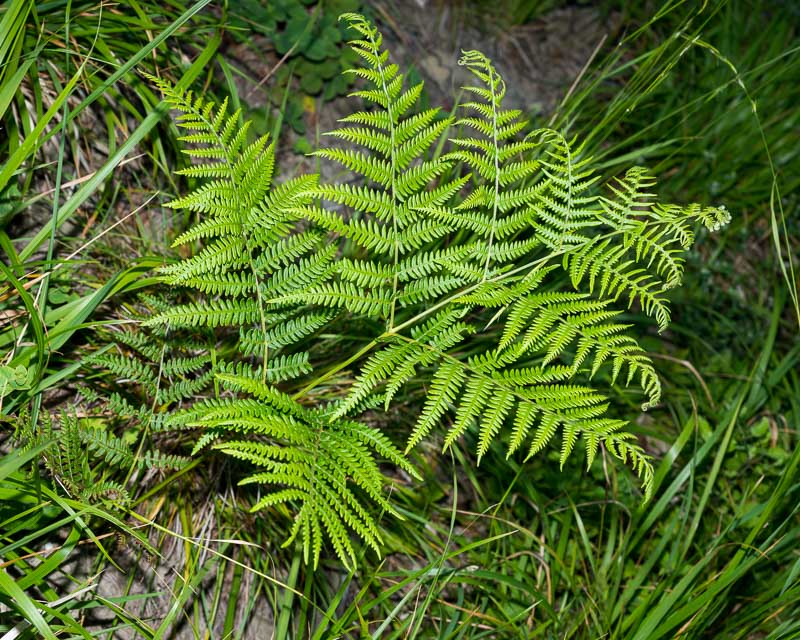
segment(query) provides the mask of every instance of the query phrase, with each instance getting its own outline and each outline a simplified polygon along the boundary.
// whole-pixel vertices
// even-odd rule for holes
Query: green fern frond
[[[160,405],[171,405],[183,400],[192,398],[208,388],[213,379],[214,373],[213,369],[201,373],[194,378],[175,381],[162,385],[157,391],[155,395],[156,403]]]
[[[321,157],[339,163],[374,186],[324,185],[312,194],[324,201],[346,206],[355,214],[346,220],[340,212],[329,212],[320,207],[305,212],[317,224],[352,241],[369,252],[385,256],[383,264],[389,271],[388,288],[387,305],[369,305],[362,308],[370,313],[385,318],[389,327],[393,326],[396,306],[403,297],[403,284],[398,275],[400,260],[450,232],[453,227],[427,218],[423,210],[427,207],[443,205],[459,191],[466,180],[458,179],[431,186],[450,168],[450,163],[440,158],[431,157],[434,146],[451,124],[451,118],[441,117],[439,108],[412,113],[422,91],[422,83],[404,88],[405,79],[397,66],[388,62],[388,52],[382,49],[382,38],[376,28],[362,16],[350,13],[341,17],[360,35],[349,44],[364,64],[351,72],[365,80],[366,88],[352,93],[377,107],[374,112],[355,114],[341,120],[344,126],[328,134],[339,140],[359,145],[362,149],[324,148],[315,153]],[[342,303],[345,286],[333,282],[315,303],[343,305],[355,312],[359,307]],[[352,270],[342,269],[340,275],[349,282],[356,282]],[[433,297],[418,289],[411,297],[420,301]]]
[[[448,361],[438,368],[431,381],[430,389],[428,393],[424,407],[407,443],[406,453],[414,447],[436,427],[455,399],[465,378],[464,368],[457,361]]]
[[[253,512],[286,502],[295,507],[295,523],[286,545],[299,537],[307,560],[317,564],[321,551],[323,538],[327,538],[345,564],[355,563],[355,552],[349,539],[352,532],[379,553],[381,536],[374,519],[356,492],[363,491],[378,508],[393,511],[384,494],[385,479],[376,464],[379,456],[412,472],[411,467],[399,451],[377,430],[362,424],[344,420],[331,420],[327,414],[308,410],[281,395],[270,385],[264,384],[250,377],[222,373],[219,377],[227,386],[251,392],[257,402],[248,399],[207,402],[188,411],[191,423],[209,430],[214,439],[223,439],[213,447],[252,465],[258,470],[243,480],[243,484],[256,483],[279,488],[267,494],[253,506]],[[226,432],[241,435],[254,434],[271,437],[270,443],[247,439],[225,439]]]
[[[190,463],[190,458],[183,456],[166,454],[154,449],[152,449],[145,452],[137,461],[138,467],[142,469],[156,469],[162,471],[173,471],[182,469]]]
[[[103,367],[110,371],[120,379],[129,380],[141,385],[149,391],[154,391],[157,385],[157,375],[150,366],[136,358],[130,358],[122,355],[112,354],[103,354],[92,359],[93,363]]]
[[[128,444],[113,434],[103,429],[80,429],[80,436],[82,443],[92,452],[109,464],[116,467],[131,466],[134,460],[134,456]]]
[[[174,286],[183,284],[188,280],[210,274],[215,274],[221,271],[238,267],[242,268],[247,264],[245,239],[240,235],[235,235],[222,238],[216,241],[191,258],[161,268],[160,272],[166,283]]]
[[[248,364],[240,362],[235,363],[223,362],[218,365],[216,372],[250,377],[254,380],[265,380],[270,383],[276,383],[294,379],[310,373],[312,369],[309,363],[309,356],[308,351],[290,354],[283,354],[271,357],[265,373],[262,366],[253,367]],[[263,347],[263,342],[252,345],[252,349],[255,355],[261,354]]]
[[[103,481],[83,488],[80,494],[82,500],[92,503],[106,500],[116,507],[129,505],[130,501],[130,496],[128,491],[119,483],[112,481]]]
[[[576,149],[559,133],[545,128],[533,132],[529,137],[539,139],[545,151],[541,164],[545,179],[545,183],[538,194],[538,201],[535,206],[537,218],[533,225],[541,240],[556,252],[572,245],[580,245],[587,240],[585,230],[598,224],[597,196],[593,195],[590,190],[598,178],[588,166],[591,158],[581,156],[581,148]]]
[[[290,317],[278,315],[279,321],[275,326],[269,328],[265,334],[258,328],[241,329],[239,346],[244,354],[259,354],[264,344],[268,343],[270,350],[276,351],[284,347],[293,345],[313,334],[328,323],[336,314],[331,311],[319,311]]]
[[[301,291],[323,285],[336,270],[336,264],[332,261],[338,248],[334,245],[327,245],[311,255],[270,273],[268,279],[262,283],[261,291],[264,299],[277,304],[282,294]],[[284,296],[284,302],[290,296]]]
[[[628,255],[628,247],[612,244],[610,239],[589,241],[579,248],[567,254],[564,259],[574,286],[578,287],[587,276],[589,292],[616,301],[623,293],[629,298],[629,307],[636,299],[644,311],[656,319],[661,332],[669,325],[670,314],[664,292],[668,287],[666,283],[653,275],[633,259],[626,259]]]
[[[251,273],[234,271],[205,274],[198,276],[187,276],[181,280],[181,285],[211,295],[222,295],[233,298],[243,297],[251,294],[256,290],[257,282]]]
[[[463,162],[482,178],[484,183],[477,186],[459,206],[461,226],[479,234],[486,242],[483,279],[487,278],[494,263],[504,264],[507,252],[497,250],[497,238],[508,237],[532,224],[534,211],[532,207],[542,188],[537,182],[530,182],[539,173],[540,163],[535,160],[523,160],[524,156],[536,148],[536,144],[526,139],[514,139],[529,125],[518,110],[505,110],[503,105],[506,89],[504,81],[489,59],[477,51],[465,51],[458,63],[465,66],[483,83],[482,87],[468,86],[464,88],[482,100],[463,103],[462,108],[476,114],[462,117],[455,123],[475,131],[475,136],[463,135],[450,141],[457,147],[445,157],[450,160]],[[512,231],[508,226],[509,217],[517,220]],[[506,233],[497,233],[502,227]]]
[[[393,298],[391,290],[377,287],[367,291],[350,282],[338,282],[334,281],[319,285],[308,291],[286,295],[276,299],[276,302],[287,303],[313,304],[338,309],[346,309],[354,313],[377,318],[386,317],[392,306]]]
[[[626,172],[624,177],[606,185],[616,197],[612,198],[599,198],[604,213],[602,217],[607,224],[615,229],[624,230],[635,224],[636,217],[649,210],[654,203],[655,194],[649,191],[656,183],[655,177],[646,169],[642,167],[633,167]]]
[[[132,331],[116,331],[108,338],[112,341],[126,346],[134,350],[139,354],[151,362],[158,362],[161,357],[161,349],[160,345],[156,344],[144,333]]]

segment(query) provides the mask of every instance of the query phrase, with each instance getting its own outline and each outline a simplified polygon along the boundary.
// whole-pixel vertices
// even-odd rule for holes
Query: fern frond
[[[81,429],[80,434],[81,440],[88,450],[97,455],[110,465],[117,467],[129,466],[133,463],[134,457],[129,445],[119,438],[105,430],[101,429]]]
[[[354,491],[355,487],[363,491],[377,507],[392,511],[383,491],[385,480],[377,465],[378,455],[410,471],[411,467],[399,451],[379,431],[365,425],[344,420],[332,420],[326,414],[305,409],[286,396],[281,396],[273,387],[246,376],[222,373],[219,377],[228,386],[248,391],[256,400],[234,400],[207,402],[188,411],[192,423],[210,430],[215,439],[223,438],[214,448],[252,464],[257,470],[242,481],[243,485],[255,483],[278,487],[277,491],[268,493],[253,506],[253,512],[286,502],[296,506],[295,525],[286,544],[300,537],[305,556],[317,566],[323,538],[327,538],[346,564],[355,562],[355,552],[349,540],[351,531],[379,553],[380,533],[371,514]],[[270,443],[238,438],[225,440],[224,433],[253,434],[271,437]]]
[[[375,112],[354,114],[341,121],[345,126],[330,132],[334,138],[360,145],[363,149],[326,148],[315,152],[319,156],[339,163],[374,186],[325,185],[313,193],[327,202],[346,205],[354,214],[346,217],[342,212],[329,212],[322,209],[306,209],[306,215],[320,226],[351,240],[367,251],[384,256],[382,263],[389,269],[387,305],[344,306],[355,312],[359,308],[385,318],[389,327],[393,326],[396,306],[400,300],[427,298],[418,292],[403,298],[403,284],[398,275],[400,259],[449,233],[453,227],[428,218],[423,211],[426,207],[442,205],[457,193],[465,181],[459,178],[432,187],[432,183],[446,172],[451,163],[439,158],[430,158],[431,150],[451,123],[451,119],[440,116],[439,108],[413,113],[422,91],[422,83],[404,87],[405,78],[397,66],[388,62],[388,52],[382,49],[382,39],[375,26],[358,14],[345,14],[342,18],[361,36],[349,45],[362,60],[362,67],[350,71],[365,80],[366,88],[351,93],[377,106]],[[354,282],[361,288],[379,285],[375,280],[355,278],[353,271],[343,268],[339,275],[348,282],[326,284],[326,291],[319,291],[315,303],[343,305],[342,293],[352,298]],[[363,300],[372,296],[362,294]]]
[[[182,357],[172,358],[164,361],[161,367],[161,374],[165,376],[181,376],[190,373],[195,373],[203,368],[211,362],[211,357],[206,355],[191,357]]]
[[[182,113],[179,119],[193,164],[182,171],[199,185],[170,204],[204,217],[175,241],[200,244],[193,256],[167,265],[159,271],[163,282],[203,295],[186,304],[160,307],[142,323],[166,340],[177,327],[235,328],[237,332],[213,331],[215,341],[239,335],[236,352],[228,342],[213,349],[214,365],[203,350],[160,353],[158,373],[138,372],[163,414],[142,415],[156,430],[198,430],[193,454],[211,447],[252,468],[243,483],[260,485],[254,510],[278,508],[294,517],[286,544],[297,543],[315,566],[326,543],[350,566],[356,559],[355,538],[378,552],[381,538],[373,509],[391,511],[379,462],[384,460],[414,473],[404,455],[379,430],[347,416],[418,399],[422,408],[407,440],[406,452],[436,431],[442,435],[445,450],[470,431],[475,439],[478,463],[501,441],[509,454],[536,455],[556,442],[561,467],[576,450],[584,449],[588,467],[604,452],[632,466],[648,496],[653,486],[652,462],[622,421],[613,414],[604,388],[619,385],[638,387],[644,410],[660,402],[661,385],[652,363],[613,303],[621,298],[636,302],[664,328],[669,320],[665,291],[681,283],[685,254],[699,224],[713,230],[728,219],[724,209],[657,205],[652,174],[635,166],[600,192],[599,179],[581,145],[548,128],[532,132],[520,110],[505,108],[506,84],[491,61],[478,51],[465,51],[460,61],[476,80],[455,122],[437,109],[418,109],[423,84],[410,83],[391,61],[376,26],[356,13],[342,15],[356,37],[349,43],[359,62],[348,72],[359,85],[351,95],[367,105],[359,112],[341,119],[316,157],[342,166],[348,174],[342,184],[319,184],[316,176],[300,176],[274,184],[275,150],[266,137],[250,142],[236,112],[165,86],[166,99]],[[355,341],[335,338],[356,330],[366,333],[356,352],[331,361],[332,349],[349,348]],[[130,340],[127,348],[139,354],[158,355],[146,342]],[[213,379],[216,397],[192,400]],[[564,290],[563,278],[551,275],[561,267],[575,290]],[[308,375],[317,356],[324,365],[322,374]],[[113,364],[121,374],[136,369],[117,360]],[[166,405],[178,401],[186,407],[172,415]],[[342,392],[340,379],[353,380]]]
[[[176,381],[172,381],[168,384],[161,386],[157,391],[155,395],[156,402],[160,405],[167,405],[191,398],[195,396],[208,387],[213,378],[214,374],[214,370],[208,370],[193,378]]]
[[[145,452],[137,461],[138,467],[142,469],[157,469],[163,471],[172,471],[181,469],[185,467],[190,463],[190,459],[184,456],[173,455],[165,454],[157,450],[152,449]]]
[[[463,213],[452,221],[476,233],[486,241],[483,279],[487,279],[493,265],[506,263],[507,254],[497,251],[496,243],[499,237],[508,237],[531,226],[534,216],[533,205],[543,188],[535,179],[539,171],[539,161],[522,160],[523,155],[535,150],[536,144],[527,139],[519,140],[514,138],[529,125],[518,110],[505,110],[503,105],[506,89],[504,81],[490,60],[478,51],[465,51],[458,63],[467,67],[483,86],[469,86],[464,88],[482,100],[463,103],[462,108],[475,114],[462,117],[456,123],[474,131],[476,135],[464,135],[450,140],[457,148],[445,157],[450,160],[463,162],[484,180],[459,206],[458,210]],[[508,223],[510,219],[515,220],[512,231]]]
[[[81,499],[90,503],[104,500],[108,500],[115,506],[123,505],[124,506],[129,504],[130,498],[129,492],[119,483],[112,481],[104,481],[102,482],[94,483],[89,486],[83,487],[80,493]]]
[[[151,362],[158,362],[161,357],[161,346],[155,343],[144,333],[132,331],[119,331],[112,334],[111,339],[119,344],[122,344],[133,349]]]
[[[366,290],[350,282],[330,282],[321,284],[306,292],[290,294],[277,298],[275,302],[313,304],[331,308],[343,308],[355,313],[378,318],[387,316],[392,303],[392,295],[391,290],[380,288]]]
[[[264,299],[279,303],[283,294],[294,291],[302,291],[323,283],[335,272],[336,266],[333,260],[337,249],[336,245],[328,245],[313,254],[272,273],[267,281],[262,283],[261,291]],[[290,297],[283,296],[282,304]]]
[[[206,274],[195,276],[187,276],[181,280],[181,285],[188,287],[209,295],[222,295],[233,298],[243,297],[252,294],[256,288],[256,280],[251,273],[237,271]]]
[[[587,238],[583,230],[598,224],[597,196],[590,195],[589,189],[598,179],[588,167],[590,157],[581,158],[581,148],[573,150],[571,145],[560,133],[545,129],[532,132],[531,137],[538,137],[545,149],[545,156],[541,161],[542,170],[546,178],[546,183],[538,195],[538,201],[535,208],[537,216],[534,227],[542,240],[554,251],[560,251],[566,246],[583,244]]]
[[[165,281],[172,286],[181,285],[187,280],[209,274],[247,265],[245,240],[242,235],[220,238],[193,257],[161,268],[160,272]]]
[[[157,384],[157,375],[151,367],[138,359],[115,354],[105,354],[93,358],[93,363],[98,365],[104,367],[121,379],[129,380],[141,385],[149,391],[154,391]]]
[[[661,332],[669,325],[670,313],[663,292],[667,287],[664,282],[653,276],[647,269],[642,267],[633,259],[626,259],[627,247],[615,245],[607,240],[586,242],[583,246],[564,257],[574,286],[578,287],[588,274],[588,286],[590,293],[616,301],[623,293],[629,298],[629,306],[637,299],[645,312],[655,318]]]
[[[610,226],[619,230],[624,230],[635,221],[636,216],[648,210],[653,204],[655,194],[647,191],[656,184],[655,178],[644,167],[633,167],[628,170],[623,178],[617,180],[616,183],[610,182],[606,185],[616,197],[612,199],[601,197],[600,203],[604,212],[603,219]]]
[[[406,449],[406,453],[414,447],[433,430],[444,414],[451,406],[460,390],[465,378],[464,368],[456,361],[447,361],[436,372],[433,377],[423,410],[409,438]]]

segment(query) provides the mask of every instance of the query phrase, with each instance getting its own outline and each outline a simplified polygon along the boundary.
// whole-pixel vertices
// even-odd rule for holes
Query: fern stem
[[[392,334],[388,331],[370,342],[349,358],[339,363],[314,380],[309,383],[299,391],[292,396],[292,399],[296,401],[343,369],[355,362],[368,353],[383,339]]]
[[[262,382],[267,383],[267,376],[269,353],[269,342],[267,337],[266,324],[266,320],[262,295],[260,281],[253,259],[252,252],[248,246],[248,259],[251,271],[255,281],[256,295],[260,319],[260,325],[261,331],[264,336],[262,375]]]
[[[399,282],[398,275],[399,249],[398,233],[396,179],[397,173],[396,150],[396,135],[394,114],[392,108],[392,98],[389,92],[383,65],[379,62],[377,66],[381,79],[381,87],[387,102],[387,111],[389,118],[390,148],[391,183],[392,216],[393,236],[393,277],[390,315],[388,328],[391,332],[394,325],[395,311],[397,296],[397,291]],[[374,36],[375,31],[371,30],[369,37],[378,58],[380,54],[380,48]]]
[[[492,127],[494,154],[494,185],[493,204],[492,221],[487,248],[487,252],[483,280],[485,281],[488,275],[492,254],[494,238],[496,231],[496,226],[500,185],[499,146],[497,135],[497,103],[498,99],[495,90],[495,79],[496,75],[493,67],[489,64],[490,80],[490,86],[492,94]]]

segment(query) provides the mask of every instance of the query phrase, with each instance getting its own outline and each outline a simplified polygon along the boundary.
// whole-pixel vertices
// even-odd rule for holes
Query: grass
[[[109,308],[150,283],[146,276],[160,258],[143,249],[139,261],[127,267],[113,261],[115,230],[100,236],[129,195],[172,185],[149,168],[137,180],[121,179],[133,154],[143,153],[148,167],[167,168],[176,152],[175,133],[162,123],[165,110],[135,72],[160,70],[193,86],[228,92],[233,84],[206,69],[218,58],[226,19],[211,12],[205,3],[132,3],[128,14],[88,3],[10,1],[0,13],[0,116],[7,136],[0,145],[1,349],[4,365],[25,373],[0,391],[6,428],[0,478],[0,637],[194,637],[246,638],[274,623],[275,637],[472,638],[790,638],[800,636],[800,574],[798,498],[800,395],[797,288],[793,258],[799,254],[797,216],[800,155],[795,140],[800,121],[800,53],[789,7],[773,2],[727,2],[699,9],[675,2],[625,9],[626,34],[593,64],[556,114],[555,125],[573,134],[595,131],[587,146],[611,176],[632,162],[646,163],[661,177],[660,191],[668,200],[726,204],[735,217],[720,242],[701,246],[692,259],[697,274],[676,297],[667,358],[659,360],[667,401],[637,422],[641,437],[660,459],[653,502],[641,506],[630,476],[603,460],[587,475],[576,462],[560,473],[551,459],[519,464],[492,449],[478,468],[468,441],[446,458],[430,450],[416,460],[425,482],[411,487],[398,480],[392,497],[405,520],[385,520],[385,558],[364,554],[356,572],[346,572],[331,558],[316,574],[305,567],[294,549],[277,549],[286,514],[276,512],[274,522],[248,515],[248,496],[229,493],[236,471],[213,459],[200,459],[186,470],[142,482],[130,508],[78,500],[41,475],[38,461],[50,443],[20,449],[10,437],[19,416],[35,424],[82,375],[80,363],[97,325],[117,322]],[[50,215],[31,236],[14,236],[8,223],[21,212],[46,205]],[[103,593],[97,577],[119,565],[131,572],[120,593]],[[125,227],[132,246],[157,248],[150,226]],[[62,230],[77,220],[95,239],[76,240]],[[95,150],[91,170],[78,175],[86,140]],[[174,570],[159,582],[147,559]],[[99,133],[82,127],[80,116],[93,113]],[[76,558],[92,558],[92,572],[77,571]],[[101,211],[92,222],[86,210]]]

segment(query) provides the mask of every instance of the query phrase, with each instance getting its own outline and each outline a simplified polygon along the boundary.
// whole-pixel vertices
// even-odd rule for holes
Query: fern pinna
[[[664,293],[681,282],[684,254],[691,244],[696,221],[712,230],[728,220],[724,209],[659,205],[650,191],[655,179],[639,167],[603,188],[582,148],[552,130],[531,130],[520,111],[504,108],[505,84],[492,63],[477,51],[466,52],[461,61],[477,78],[459,119],[443,117],[438,109],[414,110],[423,85],[409,86],[383,46],[379,31],[360,15],[346,14],[361,65],[352,71],[365,85],[352,95],[367,105],[329,134],[337,142],[316,152],[317,157],[343,165],[355,177],[340,184],[320,184],[315,176],[302,176],[273,185],[274,150],[265,137],[249,143],[236,115],[156,81],[176,109],[196,164],[181,172],[201,180],[200,186],[171,205],[200,213],[202,218],[176,242],[204,244],[195,256],[162,269],[165,283],[195,288],[204,299],[157,314],[148,325],[238,327],[240,355],[219,359],[214,374],[223,391],[171,417],[172,428],[201,428],[195,451],[210,446],[257,467],[245,481],[273,487],[253,508],[293,505],[295,514],[289,540],[300,540],[308,559],[318,560],[325,537],[345,563],[355,559],[350,533],[378,550],[381,536],[374,520],[374,507],[390,511],[377,461],[383,459],[414,473],[406,459],[363,411],[418,400],[422,408],[405,444],[408,451],[436,431],[442,433],[445,449],[471,430],[476,436],[479,462],[496,440],[505,440],[509,456],[524,449],[529,458],[560,437],[562,467],[580,441],[590,467],[601,448],[634,468],[648,498],[654,481],[651,460],[621,419],[614,414],[600,384],[637,383],[644,410],[659,403],[661,387],[652,363],[615,305],[622,298],[641,307],[663,331],[670,319]],[[308,346],[313,335],[316,345],[356,324],[374,330],[358,347],[314,368]],[[353,382],[345,389],[325,383],[348,372]]]

